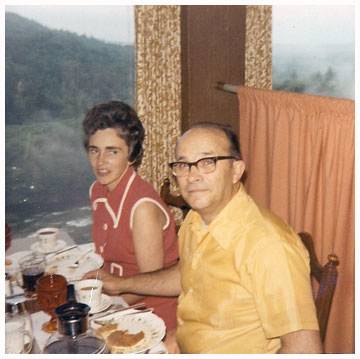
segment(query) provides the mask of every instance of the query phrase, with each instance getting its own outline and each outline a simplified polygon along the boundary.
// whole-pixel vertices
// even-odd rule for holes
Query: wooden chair
[[[171,194],[170,189],[170,180],[166,177],[162,184],[160,190],[160,196],[165,203],[169,206],[172,206],[181,209],[184,217],[190,209],[190,207],[185,201],[182,197],[181,195],[175,195]]]
[[[340,263],[338,257],[334,254],[329,254],[327,264],[323,267],[318,260],[314,248],[312,236],[309,233],[303,232],[298,233],[310,256],[310,261],[311,277],[315,278],[319,285],[319,287],[315,299],[315,304],[319,323],[321,340],[324,341],[326,332],[327,325],[334,293],[337,281],[338,273],[336,266]]]

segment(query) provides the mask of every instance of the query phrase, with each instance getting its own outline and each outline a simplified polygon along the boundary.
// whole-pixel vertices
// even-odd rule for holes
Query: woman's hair
[[[112,101],[105,103],[101,103],[96,105],[86,113],[83,123],[84,137],[84,145],[87,150],[88,148],[90,136],[91,136],[98,130],[103,130],[108,128],[112,128],[116,130],[120,138],[124,140],[129,149],[128,161],[136,168],[141,164],[143,153],[143,144],[145,133],[143,126],[136,113],[130,106],[123,102],[119,101]]]

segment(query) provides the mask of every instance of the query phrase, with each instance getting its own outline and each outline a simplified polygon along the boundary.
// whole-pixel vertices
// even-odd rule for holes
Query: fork
[[[47,254],[45,257],[47,261],[50,259],[52,259],[57,256],[57,255],[68,251],[78,247],[78,245],[71,245],[71,246],[61,249],[51,253]]]
[[[106,325],[111,324],[117,321],[121,318],[127,316],[142,314],[145,313],[154,311],[153,310],[153,308],[149,308],[144,310],[139,310],[135,312],[127,313],[122,314],[121,316],[112,318],[107,320],[96,320],[98,319],[93,320],[95,324]]]
[[[141,302],[129,306],[127,307],[122,306],[124,305],[119,304],[115,304],[111,306],[110,310],[104,313],[94,314],[90,314],[90,317],[96,316],[95,317],[90,319],[97,319],[108,316],[108,315],[113,314],[119,312],[127,311],[131,309],[140,308],[141,308],[145,307],[145,303]]]
[[[116,322],[123,317],[127,316],[143,314],[143,313],[152,312],[153,310],[154,309],[150,308],[149,309],[141,311],[124,314],[118,317],[115,317],[111,319],[105,320],[94,320],[94,323],[101,325],[105,325],[112,324]]]

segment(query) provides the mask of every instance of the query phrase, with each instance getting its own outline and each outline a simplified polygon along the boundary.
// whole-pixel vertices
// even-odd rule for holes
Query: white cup
[[[50,228],[43,228],[37,231],[36,233],[37,237],[39,240],[41,248],[45,251],[50,251],[54,249],[55,249],[59,230],[56,228],[52,228],[48,227]]]
[[[100,279],[85,279],[80,281],[75,284],[76,297],[79,302],[87,304],[93,310],[100,306],[101,304],[102,289],[103,283]]]
[[[32,336],[30,332],[25,329],[26,324],[24,318],[18,317],[9,320],[5,322],[5,353],[10,353],[14,354],[25,353],[25,343],[30,343],[32,342]],[[30,350],[31,348],[31,343],[30,345]],[[25,339],[27,336],[27,340]]]

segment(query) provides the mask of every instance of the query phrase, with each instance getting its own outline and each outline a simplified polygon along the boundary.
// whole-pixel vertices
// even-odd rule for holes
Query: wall
[[[219,81],[236,85],[244,84],[245,62],[245,40],[246,18],[246,6],[182,6],[181,10],[182,80],[182,131],[186,130],[193,123],[204,121],[215,121],[230,124],[237,133],[239,129],[238,101],[235,95],[215,89],[215,84]]]

